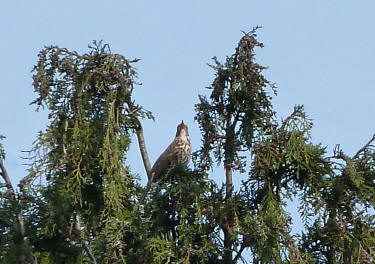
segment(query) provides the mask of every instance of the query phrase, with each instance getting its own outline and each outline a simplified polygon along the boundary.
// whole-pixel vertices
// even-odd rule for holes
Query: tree
[[[55,46],[47,47],[41,51],[33,73],[34,87],[38,97],[32,103],[49,111],[49,126],[39,134],[29,155],[29,173],[20,183],[18,192],[12,186],[4,164],[5,152],[0,144],[0,165],[2,179],[0,203],[0,263],[264,263],[372,263],[375,259],[375,224],[374,220],[375,192],[375,152],[372,144],[375,136],[351,158],[338,146],[330,157],[325,147],[311,142],[312,123],[301,105],[297,105],[289,116],[280,121],[272,107],[272,96],[276,94],[276,87],[264,77],[263,72],[266,68],[255,62],[255,49],[264,47],[257,39],[256,28],[242,37],[234,53],[222,63],[214,57],[212,67],[216,74],[207,96],[199,95],[195,118],[201,130],[203,145],[193,154],[194,170],[176,166],[158,181],[143,187],[125,164],[132,134],[136,134],[147,177],[151,179],[151,170],[141,123],[142,118],[153,118],[152,114],[134,101],[132,93],[137,86],[135,70],[132,65],[137,62],[111,52],[109,46],[95,41],[83,55]],[[297,200],[305,228],[300,234],[292,234],[292,220],[285,207],[291,200]],[[222,165],[224,182],[221,186],[208,178],[214,165]],[[240,174],[246,175],[246,180],[238,187],[233,185],[233,178]]]

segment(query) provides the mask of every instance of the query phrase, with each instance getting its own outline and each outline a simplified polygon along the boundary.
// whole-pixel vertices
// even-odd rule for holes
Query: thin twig
[[[375,139],[375,133],[370,140],[360,149],[357,152],[352,158],[353,159],[354,159],[358,158],[360,154],[368,148]]]

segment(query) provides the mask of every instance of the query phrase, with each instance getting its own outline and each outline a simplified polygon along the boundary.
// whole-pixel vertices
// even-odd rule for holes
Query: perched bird
[[[188,127],[182,122],[177,127],[176,137],[173,141],[167,148],[160,156],[156,161],[151,170],[151,176],[152,182],[156,182],[165,174],[172,169],[178,166],[185,166],[189,163],[191,156],[191,145],[188,131]]]
[[[176,137],[173,141],[167,148],[159,157],[156,161],[151,170],[151,176],[147,183],[147,185],[142,194],[138,203],[142,205],[145,198],[153,183],[157,182],[161,177],[167,173],[172,169],[178,166],[185,166],[189,163],[191,156],[191,147],[189,135],[188,131],[188,127],[182,122],[177,127]]]

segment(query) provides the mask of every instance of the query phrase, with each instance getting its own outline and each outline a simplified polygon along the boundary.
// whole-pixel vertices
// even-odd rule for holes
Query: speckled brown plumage
[[[177,166],[185,166],[189,163],[191,156],[191,145],[188,131],[188,127],[182,122],[177,127],[177,131],[176,136],[174,140],[160,156],[156,161],[152,168],[151,173],[153,181],[154,182],[158,180],[165,174],[170,170]]]

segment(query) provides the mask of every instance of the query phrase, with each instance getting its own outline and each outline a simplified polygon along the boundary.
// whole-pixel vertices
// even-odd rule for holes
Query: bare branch
[[[352,159],[347,155],[345,154],[341,148],[340,144],[337,144],[334,149],[333,157],[328,157],[331,158],[342,160],[346,162],[347,163]]]
[[[233,263],[236,263],[241,256],[243,251],[246,247],[244,244],[245,243],[242,243],[240,248],[233,260]]]
[[[85,88],[88,84],[90,80],[94,73],[95,72],[91,72],[87,77],[83,83],[82,84],[82,89],[86,89]]]
[[[85,249],[91,260],[93,264],[97,264],[97,263],[96,259],[92,252],[90,245],[87,241],[87,244],[86,241],[83,241],[83,244]]]
[[[138,140],[140,150],[142,158],[147,175],[148,179],[148,181],[151,181],[151,165],[149,159],[143,132],[143,129],[139,120],[136,117],[136,132]]]
[[[152,173],[150,178],[149,178],[145,188],[139,200],[139,202],[137,206],[143,204],[145,198],[150,189],[153,182],[155,173]]]
[[[6,193],[12,200],[16,200],[14,189],[11,182],[7,171],[4,165],[3,160],[4,159],[0,159],[0,165],[1,175],[5,182],[7,190]],[[23,237],[24,241],[27,241],[27,238],[25,236],[25,228],[24,221],[22,213],[22,209],[21,208],[17,214],[17,219],[19,224],[21,236]]]
[[[12,185],[8,174],[3,162],[3,159],[0,159],[0,163],[1,175],[5,182],[7,190],[8,190],[7,192],[12,194],[12,199],[15,199],[14,190],[13,186]]]
[[[361,153],[367,149],[367,148],[371,146],[371,144],[375,139],[375,133],[370,140],[360,149],[357,152],[352,158],[353,159],[357,159]]]
[[[82,243],[85,250],[90,259],[93,264],[97,264],[96,258],[95,257],[92,252],[91,245],[90,247],[90,242],[83,239],[82,239],[81,243]],[[77,214],[76,217],[76,223],[75,228],[81,238],[81,220],[80,215]]]
[[[136,111],[133,102],[129,100],[127,103],[129,107],[129,109],[127,109],[128,113],[132,115],[135,127],[140,150],[142,158],[149,182],[151,179],[151,167],[144,137],[143,130],[141,123],[136,115]]]
[[[20,228],[20,232],[25,241],[27,240],[27,237],[25,237],[25,226],[23,217],[22,212],[22,210],[20,210],[20,211],[17,215],[17,219],[19,223]]]

